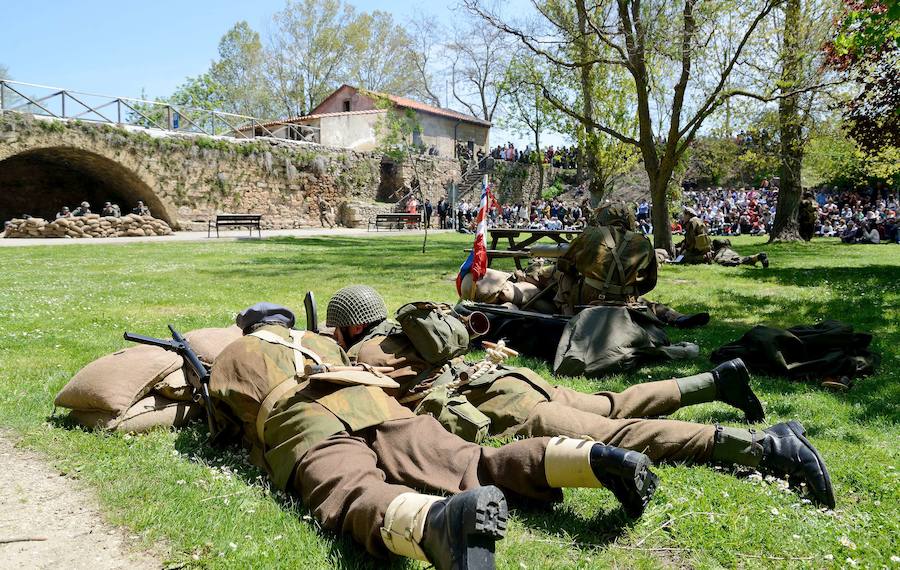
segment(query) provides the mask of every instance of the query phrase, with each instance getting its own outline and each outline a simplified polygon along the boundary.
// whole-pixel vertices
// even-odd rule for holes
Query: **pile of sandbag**
[[[83,216],[60,218],[49,222],[41,218],[15,218],[6,224],[5,238],[94,238],[117,237],[158,236],[173,234],[171,228],[165,221],[149,216],[134,214],[117,217],[90,214]]]
[[[192,401],[197,378],[179,355],[157,347],[142,345],[134,345],[89,363],[76,374],[57,395],[54,405],[70,409],[70,417],[77,423],[86,427],[108,429],[129,432],[143,432],[155,427],[179,427],[204,414],[202,405]],[[211,364],[226,346],[241,336],[240,328],[233,326],[226,328],[208,328],[189,332],[184,335],[203,363]]]

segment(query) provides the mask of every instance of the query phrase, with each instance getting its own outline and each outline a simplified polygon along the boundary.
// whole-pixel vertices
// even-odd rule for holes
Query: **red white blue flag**
[[[456,287],[460,298],[472,298],[471,291],[464,295],[461,289],[462,281],[467,274],[471,274],[473,285],[486,274],[487,264],[487,245],[486,241],[488,212],[490,202],[492,197],[489,189],[488,176],[484,175],[480,206],[476,220],[476,235],[472,250],[467,258],[461,266],[456,281]]]

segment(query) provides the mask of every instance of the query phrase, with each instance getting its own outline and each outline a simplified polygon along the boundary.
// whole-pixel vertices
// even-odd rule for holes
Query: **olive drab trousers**
[[[521,496],[549,502],[562,500],[561,490],[549,487],[545,476],[543,459],[549,438],[530,439],[513,442],[498,448],[489,448],[470,443],[448,432],[431,415],[389,421],[354,433],[343,432],[334,435],[310,448],[297,465],[293,480],[294,488],[323,527],[336,532],[348,533],[374,555],[386,556],[387,552],[380,533],[387,507],[399,494],[411,492],[438,494],[455,494],[478,486],[497,485],[509,496]]]
[[[491,384],[464,392],[469,401],[491,419],[491,433],[534,437],[559,435],[576,438],[588,438],[607,444],[643,452],[655,461],[664,460],[705,462],[711,458],[715,432],[715,426],[665,419],[643,419],[671,413],[680,408],[682,398],[678,383],[674,379],[634,385],[619,393],[605,392],[586,394],[563,387],[551,387],[548,394],[518,378],[506,376],[499,379]]]

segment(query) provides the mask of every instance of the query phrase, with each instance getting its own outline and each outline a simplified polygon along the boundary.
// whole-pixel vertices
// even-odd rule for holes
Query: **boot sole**
[[[613,492],[622,505],[627,515],[632,518],[637,518],[642,515],[647,505],[654,494],[658,483],[658,478],[650,469],[652,462],[646,455],[637,452],[629,451],[624,462],[628,469],[614,475],[610,474],[611,480],[605,478],[600,481]]]
[[[823,459],[817,450],[805,436],[805,429],[800,422],[794,420],[787,422],[787,426],[794,434],[814,455],[824,476],[827,497],[826,506],[833,509],[836,505],[830,476]]]
[[[494,558],[495,542],[505,536],[507,528],[508,507],[504,494],[496,486],[487,486],[479,489],[477,495],[472,502],[467,505],[463,515],[462,532],[465,537],[465,544],[455,553],[451,570],[493,570],[495,566]]]

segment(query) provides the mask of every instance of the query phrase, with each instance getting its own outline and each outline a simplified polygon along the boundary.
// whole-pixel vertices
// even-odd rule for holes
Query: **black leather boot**
[[[486,486],[463,492],[433,504],[427,514],[422,542],[422,549],[437,570],[486,570],[495,568],[494,559],[494,542],[505,537],[508,515],[508,507],[502,491],[494,486]]]
[[[609,489],[621,503],[627,515],[636,519],[642,514],[656,489],[658,478],[650,469],[652,462],[644,453],[601,444],[594,444],[590,452],[590,464],[594,475],[603,486]]]
[[[715,382],[718,399],[743,411],[746,421],[753,423],[761,421],[766,417],[761,403],[750,387],[750,374],[744,363],[740,358],[724,362],[711,371]]]
[[[676,328],[689,329],[704,326],[709,323],[710,317],[709,312],[701,312],[690,315],[684,315],[677,318],[673,323]]]
[[[763,268],[768,268],[769,266],[769,260],[767,254],[763,252],[758,254],[758,258],[761,263]]]
[[[787,475],[791,480],[805,482],[813,497],[819,502],[831,508],[835,508],[835,499],[829,474],[821,456],[805,436],[805,430],[798,420],[777,424],[763,431],[765,437],[760,441],[763,451],[759,466],[759,470],[778,475]]]

